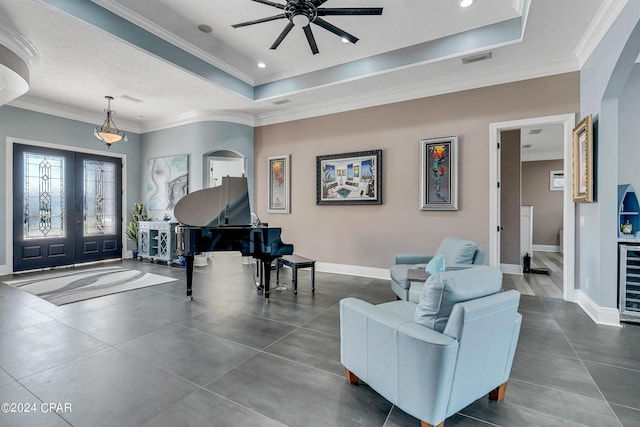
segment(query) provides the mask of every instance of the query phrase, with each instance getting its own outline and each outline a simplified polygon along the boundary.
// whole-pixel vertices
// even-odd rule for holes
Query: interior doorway
[[[236,177],[240,177],[245,175],[246,166],[245,163],[246,160],[244,156],[234,151],[228,150],[219,150],[205,154],[205,160],[207,164],[206,170],[208,171],[208,175],[206,179],[207,187],[215,187],[222,184],[222,177],[227,176]]]
[[[575,126],[575,114],[564,114],[566,115],[551,116],[511,121],[494,123],[490,124],[490,237],[489,262],[492,267],[500,268],[501,252],[500,238],[501,228],[501,196],[500,183],[501,179],[500,156],[500,135],[503,131],[547,125],[558,124],[562,126],[564,168],[565,174],[563,198],[562,241],[562,250],[564,258],[563,269],[563,299],[573,301],[575,245],[575,206],[572,199],[571,184],[571,140],[572,130]]]

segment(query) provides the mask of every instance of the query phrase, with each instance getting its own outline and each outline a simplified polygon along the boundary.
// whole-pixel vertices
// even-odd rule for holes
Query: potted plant
[[[150,219],[145,212],[144,205],[141,203],[135,203],[131,212],[132,218],[127,229],[126,229],[125,233],[128,239],[134,242],[134,248],[132,251],[133,259],[137,259],[138,255],[138,239],[139,221],[146,221]]]

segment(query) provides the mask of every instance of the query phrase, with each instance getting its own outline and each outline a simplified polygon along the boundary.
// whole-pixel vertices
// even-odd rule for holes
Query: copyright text
[[[54,402],[37,403],[31,402],[4,402],[0,404],[0,411],[3,413],[34,413],[39,412],[48,413],[52,412],[59,413],[72,413],[72,407],[71,403],[65,402],[64,403]]]

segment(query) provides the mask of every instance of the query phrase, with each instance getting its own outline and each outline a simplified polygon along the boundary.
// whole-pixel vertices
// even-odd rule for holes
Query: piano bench
[[[315,293],[315,261],[298,255],[292,254],[294,255],[285,255],[277,259],[276,264],[276,284],[279,284],[279,278],[280,266],[285,265],[292,268],[292,284],[294,289],[294,293],[297,294],[297,270],[300,268],[311,268],[311,275],[312,293]]]

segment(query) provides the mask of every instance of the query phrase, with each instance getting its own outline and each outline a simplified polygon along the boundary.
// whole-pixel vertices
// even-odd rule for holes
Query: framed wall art
[[[550,177],[549,181],[550,191],[563,191],[565,183],[564,175],[564,171],[560,170],[554,170],[550,172]]]
[[[316,161],[316,199],[317,205],[358,204],[382,204],[382,149],[358,152],[317,156]]]
[[[420,210],[458,210],[458,136],[445,137],[425,139],[421,140],[421,181]]]
[[[172,211],[178,201],[188,193],[188,154],[148,159],[146,163],[146,205],[148,210],[155,211]]]
[[[274,156],[268,158],[269,167],[268,188],[268,213],[290,213],[290,155],[283,156]]]
[[[573,129],[572,136],[572,178],[573,200],[576,202],[588,203],[593,201],[593,135],[592,115],[588,115]]]

